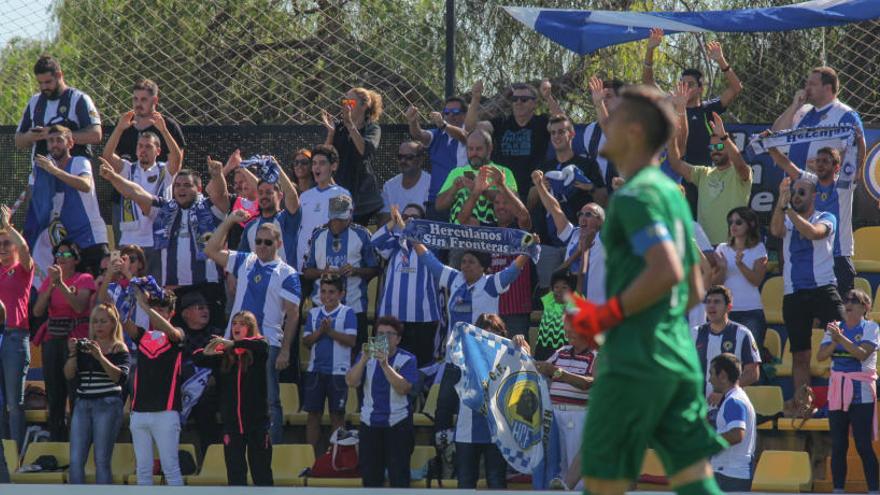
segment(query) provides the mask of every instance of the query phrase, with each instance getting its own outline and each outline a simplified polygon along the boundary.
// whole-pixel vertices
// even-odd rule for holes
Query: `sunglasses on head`
[[[532,96],[526,96],[522,95],[524,96],[513,96],[510,98],[512,102],[518,102],[523,103],[531,101],[536,100],[536,97]]]
[[[723,151],[724,149],[724,143],[716,143],[714,144],[709,144],[708,147],[710,151]]]
[[[399,161],[410,161],[414,160],[419,156],[416,154],[397,154],[397,157]]]
[[[348,98],[344,98],[341,100],[341,104],[350,108],[354,108],[357,104],[357,100]]]
[[[68,251],[64,251],[66,252],[58,252],[53,255],[57,258],[71,259],[76,257],[75,253]]]
[[[741,226],[742,225],[745,223],[742,219],[730,219],[732,220],[728,220],[728,224],[731,225]]]
[[[297,159],[299,160],[294,160],[294,165],[297,166],[307,166],[311,164],[311,160],[307,159]]]
[[[465,112],[461,109],[457,108],[448,108],[442,110],[442,114],[445,115],[457,115],[462,114]]]
[[[274,244],[274,240],[272,239],[268,239],[259,238],[255,239],[255,244],[259,246],[260,245],[264,245],[268,247],[270,247]]]

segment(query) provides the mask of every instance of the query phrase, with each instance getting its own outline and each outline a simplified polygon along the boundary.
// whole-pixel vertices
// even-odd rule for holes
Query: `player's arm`
[[[531,175],[532,181],[534,186],[533,190],[536,192],[541,203],[545,209],[552,217],[557,233],[561,234],[570,224],[561,207],[557,199],[551,194],[546,185],[543,172],[540,170],[534,170]]]
[[[708,265],[708,260],[701,252],[700,254],[701,262],[693,266],[689,276],[689,287],[687,307],[686,308],[688,311],[702,302],[705,296],[705,283],[703,275],[703,267]]]
[[[592,100],[596,114],[596,120],[597,124],[603,132],[607,132],[606,125],[609,116],[609,112],[604,102],[604,85],[602,80],[595,76],[592,76],[589,82]]]
[[[278,166],[279,173],[278,184],[283,194],[284,208],[291,215],[295,215],[300,207],[300,203],[299,196],[292,182],[284,171],[283,167]]]
[[[624,316],[629,316],[637,314],[652,306],[683,280],[685,275],[681,260],[676,251],[674,242],[670,239],[654,244],[644,253],[645,267],[639,276],[625,289],[620,293],[619,297]],[[699,278],[699,271],[695,269],[691,271]]]

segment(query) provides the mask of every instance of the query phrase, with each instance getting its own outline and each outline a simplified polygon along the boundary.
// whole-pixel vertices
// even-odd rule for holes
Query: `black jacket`
[[[207,356],[203,353],[204,349],[197,349],[193,355],[193,361],[197,366],[210,367],[217,381],[221,405],[221,415],[224,431],[242,433],[267,429],[269,424],[266,363],[268,358],[269,345],[263,337],[236,340],[232,349],[236,356],[236,361],[228,371],[223,371],[221,365],[226,358],[224,354]],[[243,373],[238,356],[245,351],[250,351],[253,358],[252,362]]]

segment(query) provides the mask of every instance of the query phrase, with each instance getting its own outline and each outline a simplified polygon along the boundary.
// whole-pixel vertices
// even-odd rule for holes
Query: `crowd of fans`
[[[52,180],[49,233],[53,261],[42,267],[5,206],[0,213],[0,299],[4,311],[0,366],[4,412],[1,432],[21,446],[25,439],[24,390],[32,343],[39,346],[48,402],[49,438],[70,443],[70,483],[84,483],[83,465],[93,445],[98,483],[109,483],[112,449],[122,426],[124,403],[130,402],[129,428],[136,455],[138,484],[152,484],[154,441],[168,485],[182,484],[177,445],[189,418],[202,444],[224,443],[229,484],[247,484],[247,465],[255,485],[272,485],[271,445],[284,442],[279,385],[282,372],[293,367],[307,417],[306,441],[318,448],[325,406],[334,429],[344,427],[348,387],[358,387],[360,398],[360,468],[365,486],[409,485],[409,459],[414,445],[413,398],[428,389],[425,370],[442,363],[444,335],[461,321],[510,338],[535,358],[538,371],[547,378],[562,439],[559,484],[574,488],[579,480],[579,444],[598,349],[565,328],[566,297],[575,291],[598,303],[605,300],[605,256],[601,233],[609,198],[625,179],[601,153],[604,126],[626,82],[590,80],[597,120],[582,134],[584,155],[575,154],[576,128],[555,99],[549,82],[511,85],[507,94],[513,113],[481,121],[482,82],[473,85],[470,100],[452,96],[424,122],[416,107],[405,112],[411,138],[398,146],[399,174],[382,184],[374,173],[381,137],[382,95],[355,87],[342,96],[339,112],[322,114],[327,139],[289,157],[244,159],[238,150],[224,163],[208,157],[209,178],[184,167],[186,138],[176,121],[158,112],[159,88],[148,79],[133,86],[133,109],[121,115],[100,156],[90,149],[103,141],[99,112],[89,95],[66,85],[58,61],[43,55],[33,68],[41,90],[29,101],[16,134],[16,145],[34,153],[30,205],[44,192],[41,181]],[[713,460],[724,488],[748,489],[755,444],[755,414],[740,387],[757,383],[766,324],[759,290],[767,272],[766,234],[780,238],[785,293],[783,311],[792,353],[795,389],[809,384],[811,332],[816,320],[829,329],[818,356],[833,359],[831,383],[857,383],[832,412],[834,488],[844,488],[847,429],[852,426],[871,490],[877,491],[877,462],[870,445],[878,325],[865,320],[871,298],[853,288],[852,192],[860,173],[839,180],[842,150],[795,145],[771,153],[786,175],[767,233],[749,203],[753,173],[727,132],[721,114],[746,92],[717,42],[705,47],[729,85],[720,98],[704,99],[703,73],[687,68],[669,95],[678,113],[678,131],[668,145],[669,175],[680,180],[694,210],[708,295],[692,318],[694,342],[706,375],[706,394],[720,433],[735,447]],[[482,457],[489,488],[504,488],[508,467],[490,437],[486,417],[461,404],[455,390],[460,371],[449,363],[430,378],[441,386],[436,417],[437,447],[455,445],[458,487],[476,487]],[[402,236],[407,221],[424,218],[465,225],[513,228],[535,233],[542,247],[540,259],[474,251],[435,251]],[[838,124],[856,125],[860,167],[866,150],[858,114],[837,99],[839,83],[833,68],[815,68],[772,130]],[[103,179],[115,189],[113,214],[109,224],[100,216],[95,185]],[[654,29],[648,44],[642,83],[653,84],[653,54],[664,34]],[[377,276],[381,280],[374,321],[369,320],[368,282]],[[527,341],[533,309],[542,311],[534,350]],[[298,347],[310,349],[306,368],[299,374]],[[120,247],[108,248],[108,224]],[[378,349],[365,345],[378,337],[386,344]],[[537,113],[541,101],[550,112]]]

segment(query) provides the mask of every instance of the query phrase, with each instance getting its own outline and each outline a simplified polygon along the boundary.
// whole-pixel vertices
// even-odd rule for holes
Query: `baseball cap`
[[[208,303],[205,297],[199,292],[190,292],[183,296],[179,304],[179,311],[183,311],[189,307],[197,305],[201,305],[208,306]]]
[[[352,218],[352,200],[350,196],[346,195],[340,195],[329,200],[329,219],[348,220]]]

